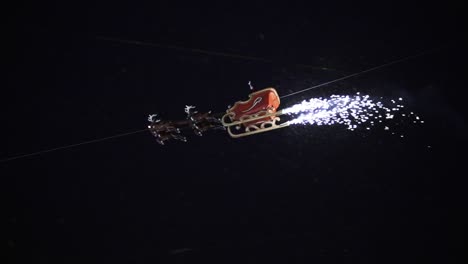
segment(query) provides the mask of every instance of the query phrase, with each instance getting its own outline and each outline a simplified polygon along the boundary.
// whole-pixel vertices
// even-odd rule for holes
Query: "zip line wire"
[[[211,55],[227,57],[234,58],[264,62],[272,64],[273,60],[257,57],[241,55],[234,54],[222,52],[218,52],[200,49],[184,47],[172,45],[168,45],[150,42],[131,40],[122,39],[109,37],[97,36],[96,39],[101,40],[121,43],[128,44],[144,46],[163,48],[166,48],[181,51],[186,51],[194,53],[198,53],[207,55]]]
[[[382,68],[395,64],[408,60],[422,56],[436,51],[442,49],[441,47],[433,49],[424,51],[420,53],[402,58],[393,61],[377,66],[358,72],[330,81],[301,90],[285,95],[284,95],[279,98],[283,98],[298,94],[306,91],[314,89],[331,84],[337,82],[357,76],[362,74]]]
[[[144,46],[162,48],[171,49],[181,51],[196,53],[207,55],[212,55],[222,57],[234,58],[239,59],[255,61],[266,63],[274,63],[275,60],[259,57],[250,56],[230,53],[224,52],[219,52],[201,49],[193,48],[171,45],[162,44],[158,43],[142,41],[122,39],[110,37],[98,36],[95,39],[100,40],[107,41],[126,44]],[[318,70],[326,70],[338,72],[340,71],[335,69],[325,67],[321,67],[303,64],[294,64],[298,67],[311,69]]]
[[[392,65],[408,60],[416,58],[442,49],[443,47],[432,49],[413,55],[402,58],[377,66],[358,72],[317,85],[281,96],[280,98],[284,98],[301,93],[324,86],[357,76],[369,72]],[[86,141],[80,143],[62,146],[22,155],[14,156],[9,158],[1,159],[0,162],[1,163],[28,157],[35,156],[59,150],[62,150],[75,147],[99,142],[115,138],[117,138],[140,133],[148,130],[147,128],[119,134],[107,137]],[[228,53],[214,52],[197,49],[185,48],[174,46],[166,46],[158,44],[136,41],[116,39],[113,38],[97,37],[99,39],[131,44],[152,46],[155,47],[162,47],[188,51],[205,54],[229,57],[247,59],[268,62],[273,62],[270,60],[253,57],[229,54]]]
[[[97,139],[86,141],[80,143],[68,145],[40,151],[27,154],[21,155],[16,156],[0,160],[0,163],[6,162],[27,157],[39,155],[46,153],[75,147],[83,145],[95,143],[115,138],[123,137],[126,136],[143,132],[143,131],[147,131],[149,129],[140,129],[142,130],[138,130],[130,132],[123,133],[115,135]]]
[[[249,60],[258,61],[266,63],[274,63],[274,60],[264,58],[249,56],[228,53],[222,52],[218,52],[200,49],[169,45],[162,44],[150,42],[131,40],[110,37],[98,36],[95,39],[114,42],[135,45],[163,48],[165,48],[202,54],[209,55],[213,55],[218,56],[235,58]],[[288,94],[282,96],[279,98],[285,98],[297,94],[324,86],[363,74],[372,71],[401,62],[418,57],[434,52],[445,47],[439,47],[433,49],[424,51],[420,53],[402,58],[359,72],[349,75],[311,87]],[[330,68],[320,67],[302,64],[295,64],[299,67],[323,70],[329,70],[338,71]]]

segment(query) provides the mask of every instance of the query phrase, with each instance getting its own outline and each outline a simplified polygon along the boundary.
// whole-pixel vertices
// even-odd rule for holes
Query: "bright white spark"
[[[339,124],[346,126],[350,130],[355,130],[361,125],[370,131],[370,126],[374,126],[374,120],[382,123],[383,120],[396,118],[395,112],[401,112],[403,104],[396,108],[392,106],[387,108],[381,101],[375,102],[366,95],[362,95],[358,92],[355,96],[343,95],[333,95],[327,98],[312,98],[285,109],[281,112],[296,117],[287,123],[292,124],[332,125]],[[396,103],[396,100],[391,100],[392,104]],[[384,130],[390,130],[386,126]],[[404,99],[400,98],[397,100],[401,101]],[[405,117],[405,114],[399,116]],[[406,118],[410,117],[408,114]]]

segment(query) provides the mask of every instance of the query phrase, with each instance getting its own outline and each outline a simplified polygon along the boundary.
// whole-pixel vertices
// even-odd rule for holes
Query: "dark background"
[[[212,132],[202,137],[190,136],[189,143],[171,142],[165,146],[158,145],[149,133],[141,133],[0,163],[4,206],[2,245],[7,248],[7,263],[203,263],[207,261],[238,263],[350,262],[361,263],[466,263],[465,170],[466,131],[464,58],[466,46],[462,45],[461,7],[445,3],[416,5],[389,3],[353,4],[232,4],[221,2],[214,5],[168,3],[32,4],[24,2],[5,10],[6,46],[3,50],[6,69],[1,92],[2,132],[0,154],[2,159],[145,128],[147,114],[158,113],[165,119],[184,118],[183,107],[193,103],[201,111],[224,111],[229,104],[248,98],[248,80],[258,89],[273,86],[283,95],[426,50],[439,49],[424,56],[282,100],[283,108],[307,98],[359,92],[389,98],[405,97],[405,109],[417,112],[425,121],[424,125],[400,124],[398,135],[392,135],[380,129],[349,131],[342,127],[297,126],[240,139],[232,139],[224,132]],[[262,60],[204,54],[190,48],[266,59]],[[159,45],[141,45],[107,40],[103,38],[142,41]]]

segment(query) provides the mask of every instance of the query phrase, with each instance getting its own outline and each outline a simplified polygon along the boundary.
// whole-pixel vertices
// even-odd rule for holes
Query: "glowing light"
[[[303,124],[317,125],[319,126],[340,124],[346,126],[350,130],[356,130],[360,125],[364,125],[365,129],[369,130],[375,125],[374,121],[380,123],[386,120],[397,118],[396,112],[401,112],[404,105],[398,104],[395,108],[396,100],[390,100],[392,107],[387,107],[381,101],[375,102],[367,95],[363,95],[357,92],[355,96],[343,95],[333,95],[327,98],[312,98],[290,107],[283,110],[283,113],[295,117],[287,123],[292,125]],[[398,117],[410,118],[410,114],[401,113]],[[385,126],[383,130],[390,130],[389,126]],[[403,101],[403,98],[398,98],[399,102]],[[420,120],[418,116],[415,116],[416,120]],[[415,115],[412,111],[411,115]]]

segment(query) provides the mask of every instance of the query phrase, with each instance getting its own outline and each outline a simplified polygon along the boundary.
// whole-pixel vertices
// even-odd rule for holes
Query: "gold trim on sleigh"
[[[233,138],[238,138],[265,132],[289,126],[289,122],[279,123],[281,118],[277,116],[284,114],[280,111],[273,113],[266,111],[262,111],[252,115],[248,115],[241,117],[239,121],[231,122],[226,122],[225,120],[227,116],[231,120],[233,120],[233,113],[228,113],[223,116],[221,121],[222,121],[223,126],[227,128],[228,134]],[[251,123],[252,121],[265,119],[265,117],[274,117],[269,121],[260,121],[256,123],[245,126],[246,123]]]

